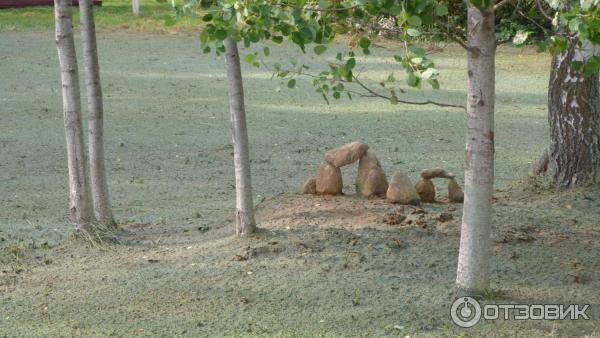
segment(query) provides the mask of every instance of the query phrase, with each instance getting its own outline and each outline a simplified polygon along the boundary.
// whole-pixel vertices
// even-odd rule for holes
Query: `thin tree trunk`
[[[114,223],[110,203],[109,194],[105,167],[103,115],[103,106],[102,93],[99,70],[95,26],[92,0],[80,0],[80,22],[86,83],[88,110],[89,159],[90,167],[91,188],[95,215],[98,221],[110,224]]]
[[[589,43],[582,46],[580,41],[575,37],[571,37],[568,50],[558,54],[553,57],[550,79],[548,97],[549,122],[551,131],[551,138],[549,156],[549,172],[554,183],[561,186],[571,187],[576,185],[596,182],[600,177],[600,86],[598,74],[586,78],[577,70],[573,66],[575,61],[585,61],[594,54],[594,47]]]
[[[132,12],[134,16],[138,16],[139,15],[140,7],[140,0],[132,0]]]
[[[255,232],[256,228],[254,215],[250,165],[249,146],[245,112],[243,86],[239,54],[237,44],[233,39],[227,38],[224,42],[227,73],[229,88],[229,96],[231,127],[234,151],[235,181],[236,179],[236,235],[247,235]]]
[[[79,79],[72,25],[72,17],[71,0],[54,0],[54,5],[56,25],[56,42],[61,71],[62,92],[63,100],[64,123],[66,139],[68,164],[70,195],[70,212],[71,220],[75,225],[77,230],[84,229],[94,220],[84,143],[81,110]]]
[[[494,30],[494,9],[481,10],[473,6],[468,7],[468,42],[470,49],[468,53],[468,89],[466,125],[465,180],[464,204],[456,283],[460,290],[472,293],[479,293],[489,287],[489,276],[491,252],[492,200],[494,177],[494,114],[495,92],[495,54],[496,44]]]

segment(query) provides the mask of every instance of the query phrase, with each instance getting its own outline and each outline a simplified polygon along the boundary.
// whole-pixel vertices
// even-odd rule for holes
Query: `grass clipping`
[[[90,247],[105,251],[110,250],[113,246],[122,244],[120,238],[126,231],[119,227],[113,222],[102,223],[104,222],[94,222],[84,229],[75,230],[71,235],[69,239],[70,242],[80,243],[88,245]]]

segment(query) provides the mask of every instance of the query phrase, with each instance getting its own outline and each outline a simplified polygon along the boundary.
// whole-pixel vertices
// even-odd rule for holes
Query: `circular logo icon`
[[[478,323],[481,318],[482,313],[480,304],[472,297],[462,297],[456,299],[453,303],[451,309],[451,315],[453,322],[459,326],[464,328],[468,328],[472,327]]]

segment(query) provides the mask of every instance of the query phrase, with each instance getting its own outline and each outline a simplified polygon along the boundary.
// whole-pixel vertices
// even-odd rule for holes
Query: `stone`
[[[415,188],[422,202],[431,203],[435,202],[435,198],[436,194],[434,185],[430,179],[420,178],[418,182],[416,183]]]
[[[388,188],[386,196],[387,200],[393,203],[420,205],[420,198],[410,180],[408,176],[401,172],[396,172],[392,177],[391,181]]]
[[[430,169],[426,169],[421,172],[421,177],[425,179],[442,178],[450,179],[454,179],[455,175],[452,173],[446,171],[445,169],[441,168],[432,168]]]
[[[386,194],[388,187],[388,182],[384,171],[375,155],[367,151],[360,159],[359,162],[358,171],[355,183],[358,194],[359,193],[364,197],[368,197],[376,195],[382,197]]]
[[[448,198],[450,202],[455,203],[463,203],[464,199],[464,194],[457,182],[453,179],[450,179],[448,183]]]
[[[342,178],[342,174],[340,168],[336,167],[325,161],[320,164],[317,174],[316,179],[316,193],[323,195],[337,195],[342,194],[343,184]]]
[[[356,141],[346,144],[336,148],[329,151],[325,154],[325,160],[332,165],[337,168],[350,164],[359,160],[365,153],[368,149],[368,145],[361,140],[356,140]]]
[[[306,194],[316,194],[316,179],[314,178],[310,178],[304,183],[303,188],[303,193]]]

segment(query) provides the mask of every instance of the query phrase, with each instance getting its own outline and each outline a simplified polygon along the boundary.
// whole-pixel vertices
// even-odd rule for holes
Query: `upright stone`
[[[426,179],[421,177],[417,183],[416,182],[415,188],[422,202],[431,203],[435,202],[435,198],[436,194],[434,185],[430,179]]]
[[[464,194],[457,182],[456,183],[455,179],[450,179],[448,183],[448,197],[450,202],[457,203],[463,203],[464,199]]]
[[[358,192],[364,197],[368,197],[376,195],[384,197],[388,188],[388,182],[380,163],[374,153],[367,152],[360,158],[359,162],[358,171],[355,184]]]
[[[408,176],[401,172],[396,172],[392,177],[386,196],[388,201],[395,203],[405,204],[420,205],[420,199],[417,193]]]
[[[317,173],[316,182],[316,193],[326,195],[337,195],[342,194],[343,185],[341,169],[332,165],[326,161],[322,161],[320,165]]]
[[[303,188],[303,193],[306,194],[316,194],[316,179],[314,178],[310,178],[304,183]]]

